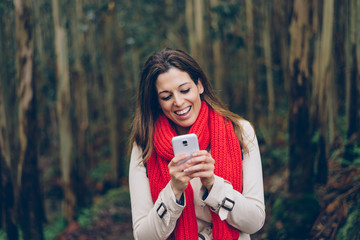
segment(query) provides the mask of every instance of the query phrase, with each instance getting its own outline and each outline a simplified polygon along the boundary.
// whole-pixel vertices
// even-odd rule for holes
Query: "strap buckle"
[[[167,209],[164,203],[162,202],[159,207],[158,207],[156,211],[160,218],[163,218],[164,214],[165,215],[167,211]]]
[[[232,200],[226,197],[225,197],[223,201],[222,202],[221,207],[229,211],[232,211],[233,207],[234,209],[235,202]]]

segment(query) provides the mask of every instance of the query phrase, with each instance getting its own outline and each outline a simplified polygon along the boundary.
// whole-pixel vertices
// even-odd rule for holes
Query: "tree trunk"
[[[312,35],[312,28],[309,16],[311,12],[311,7],[308,0],[296,0],[294,3],[294,10],[292,20],[291,18],[290,33],[289,72],[290,73],[289,128],[289,192],[295,195],[313,192],[313,153],[311,143],[312,138],[311,134],[309,113],[310,101],[309,91],[310,77],[308,69],[309,65],[310,43]]]
[[[118,186],[119,172],[119,150],[118,145],[119,139],[118,133],[117,108],[115,104],[116,88],[115,70],[112,67],[113,60],[112,57],[114,53],[115,49],[114,38],[114,32],[116,28],[114,20],[114,13],[110,12],[105,16],[104,27],[104,42],[103,44],[104,48],[105,60],[102,64],[102,71],[104,74],[104,79],[106,95],[106,111],[110,137],[110,143],[111,181],[114,186]],[[118,58],[122,57],[117,55]]]
[[[313,70],[314,74],[313,93],[314,99],[312,115],[314,119],[314,129],[319,131],[320,140],[317,145],[319,155],[318,156],[317,181],[326,185],[328,168],[327,164],[328,142],[327,140],[329,136],[329,118],[334,116],[329,114],[331,113],[329,107],[331,108],[334,106],[329,106],[330,101],[329,96],[332,81],[331,80],[331,76],[333,76],[333,71],[331,59],[332,59],[332,52],[333,46],[332,42],[333,36],[334,0],[324,1],[323,10],[323,15],[321,33],[316,49],[319,49],[319,53],[315,53],[315,58]]]
[[[16,15],[16,36],[18,56],[18,69],[20,81],[19,86],[19,130],[20,150],[18,166],[17,184],[19,193],[18,195],[18,205],[19,217],[18,221],[22,231],[24,239],[43,239],[42,217],[43,209],[41,198],[38,176],[37,159],[37,127],[36,106],[35,81],[33,77],[34,59],[34,46],[33,48],[31,13],[29,2],[25,0],[14,0],[15,11]]]
[[[356,29],[356,62],[357,74],[356,79],[357,79],[356,83],[357,97],[357,109],[356,113],[357,131],[357,138],[356,136],[358,146],[360,146],[360,14],[358,14],[360,10],[360,2],[356,1],[355,11],[354,14],[356,17],[356,25],[355,23]],[[355,14],[356,11],[357,14]]]
[[[198,61],[201,66],[205,66],[206,61],[205,60],[205,38],[204,15],[205,3],[201,0],[186,0],[186,7],[185,12],[187,31],[188,29],[189,42],[190,54]]]
[[[11,162],[10,151],[7,127],[6,119],[5,102],[3,98],[4,94],[4,89],[2,85],[2,75],[0,75],[0,217],[1,215],[0,223],[0,227],[4,229],[7,235],[7,239],[11,239],[18,240],[18,229],[16,225],[16,209],[14,201],[14,194],[13,179],[11,176]],[[1,42],[2,38],[0,36],[0,47],[2,46]]]
[[[196,37],[194,22],[194,14],[193,10],[194,6],[194,0],[186,0],[185,11],[185,18],[187,30],[189,38],[189,50],[191,55],[195,53],[196,49]]]
[[[345,8],[347,13],[346,32],[345,36],[347,36],[345,41],[346,87],[346,103],[347,131],[348,143],[345,150],[344,158],[352,162],[357,157],[354,151],[355,145],[360,143],[360,79],[360,37],[359,30],[360,18],[357,12],[360,8],[360,3],[355,0],[345,1]]]
[[[52,0],[52,9],[54,21],[55,37],[55,46],[57,70],[57,110],[59,125],[60,149],[60,157],[64,195],[64,211],[66,219],[70,224],[75,218],[75,210],[77,202],[76,195],[74,191],[72,182],[73,160],[73,140],[70,116],[70,107],[71,102],[69,68],[68,58],[67,37],[66,29],[61,24],[60,20],[58,0]]]
[[[204,15],[204,1],[202,0],[194,0],[194,11],[195,29],[196,43],[195,47],[196,51],[195,55],[197,58],[200,65],[204,67],[206,62],[205,57],[205,36]]]
[[[255,38],[254,35],[254,28],[253,26],[254,22],[253,11],[253,7],[252,0],[246,0],[246,11],[247,33],[247,39],[248,61],[248,107],[247,111],[248,117],[250,121],[254,121],[254,109],[255,103],[254,105],[255,97],[255,64],[254,43]]]
[[[220,29],[218,24],[219,20],[218,13],[212,12],[211,15],[211,26],[215,34],[215,36],[212,40],[212,53],[213,51],[212,63],[213,77],[215,85],[215,89],[216,89],[218,93],[220,98],[224,101],[227,96],[225,96],[224,89],[224,83],[223,85],[224,79],[224,65],[222,46],[220,31]],[[213,9],[219,5],[219,0],[211,0],[210,3],[210,7]]]
[[[72,2],[73,6],[73,16],[71,28],[72,38],[72,50],[74,57],[74,62],[72,70],[72,88],[71,97],[72,95],[75,110],[74,113],[75,122],[74,120],[73,130],[75,139],[74,144],[76,147],[76,156],[74,160],[76,168],[75,173],[78,179],[74,184],[73,189],[76,194],[77,204],[78,207],[85,207],[88,201],[86,197],[88,194],[87,189],[85,185],[88,168],[87,137],[89,123],[88,114],[88,99],[87,94],[88,88],[88,84],[86,80],[86,76],[82,62],[84,41],[84,34],[80,29],[81,21],[83,20],[82,1],[77,0]]]
[[[275,123],[275,94],[273,81],[272,68],[272,50],[270,33],[271,31],[270,27],[271,25],[271,2],[265,1],[263,4],[264,21],[263,32],[264,55],[265,59],[266,75],[268,102],[268,129],[270,132],[270,136],[268,140],[269,145],[272,146],[272,140],[274,135]]]

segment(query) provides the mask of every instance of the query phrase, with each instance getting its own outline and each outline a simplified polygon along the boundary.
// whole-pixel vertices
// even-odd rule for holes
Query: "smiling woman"
[[[170,49],[165,49],[153,54],[144,65],[139,87],[136,115],[134,119],[131,140],[132,153],[130,163],[129,179],[134,235],[135,239],[250,239],[250,235],[260,229],[264,225],[265,212],[261,160],[256,136],[250,123],[227,109],[215,95],[207,78],[195,60],[183,51]],[[192,158],[180,164],[188,155],[174,156],[171,140],[174,136],[195,132],[199,140],[200,151],[192,154]]]
[[[178,134],[186,134],[195,121],[199,113],[201,106],[201,101],[200,96],[204,91],[201,81],[196,84],[193,82],[188,74],[176,68],[172,68],[167,72],[159,75],[156,82],[156,88],[158,92],[160,106],[165,116],[175,124],[175,128]]]

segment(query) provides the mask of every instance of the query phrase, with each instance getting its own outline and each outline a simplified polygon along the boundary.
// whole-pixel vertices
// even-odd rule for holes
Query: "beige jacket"
[[[199,232],[207,239],[212,239],[211,218],[210,211],[215,211],[220,217],[220,218],[240,231],[239,239],[250,239],[250,235],[260,230],[264,223],[265,217],[265,212],[262,169],[260,153],[255,133],[249,122],[242,120],[241,123],[244,130],[244,139],[249,149],[249,154],[244,154],[243,165],[243,192],[241,193],[233,189],[232,185],[219,176],[215,176],[215,182],[211,190],[205,200],[201,200],[204,193],[204,189],[199,179],[192,179],[191,183],[194,193],[194,202]],[[131,202],[133,227],[134,235],[135,239],[144,239],[148,240],[153,239],[165,239],[172,233],[186,203],[183,206],[176,203],[175,196],[169,184],[161,191],[158,198],[154,204],[151,196],[149,182],[144,165],[140,163],[142,159],[142,151],[138,146],[134,146],[131,155],[129,174],[129,182]],[[228,198],[223,205],[224,198]],[[233,207],[230,212],[227,208]]]

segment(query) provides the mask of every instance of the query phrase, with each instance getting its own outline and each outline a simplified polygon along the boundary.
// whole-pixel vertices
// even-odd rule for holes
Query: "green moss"
[[[360,238],[360,230],[359,232],[360,226],[360,203],[358,203],[353,207],[349,209],[349,214],[345,221],[345,222],[339,230],[336,236],[335,240],[350,239],[359,240]]]
[[[310,232],[312,226],[318,215],[320,207],[317,199],[315,195],[310,194],[299,197],[296,198],[284,195],[277,198],[274,203],[271,209],[271,215],[272,217],[268,225],[268,239],[306,239]]]
[[[52,240],[56,238],[66,227],[66,222],[65,217],[61,216],[54,220],[53,224],[45,226],[44,231],[44,239],[47,240]]]
[[[108,191],[104,197],[93,207],[96,209],[106,208],[109,206],[113,206],[126,208],[130,208],[130,197],[129,190],[124,188],[116,188],[118,189],[113,189]]]
[[[112,215],[113,221],[118,222],[128,221],[131,216],[130,211],[130,197],[129,190],[125,188],[119,188],[113,189],[108,191],[106,195],[105,195],[95,204],[90,208],[85,208],[81,210],[77,220],[82,227],[89,227],[95,221],[99,219],[99,215],[103,214],[111,208],[117,209]]]

